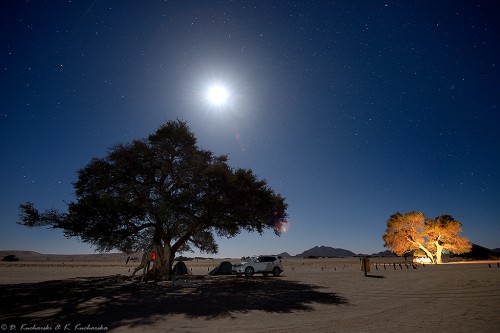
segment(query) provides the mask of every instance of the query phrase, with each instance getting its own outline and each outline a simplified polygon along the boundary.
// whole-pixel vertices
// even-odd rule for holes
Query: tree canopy
[[[472,245],[466,238],[459,235],[461,232],[461,223],[449,215],[441,215],[432,220],[425,217],[423,213],[417,212],[411,212],[403,214],[398,212],[390,217],[387,221],[387,228],[385,234],[383,235],[384,245],[398,255],[403,255],[416,250],[422,251],[435,263],[442,263],[442,254],[444,250],[457,254],[465,253],[471,250]]]
[[[105,158],[94,158],[83,168],[78,171],[78,178],[74,184],[76,200],[68,203],[66,213],[52,209],[41,212],[30,202],[20,205],[20,224],[30,227],[45,226],[61,229],[67,237],[76,236],[93,245],[102,252],[116,249],[129,253],[151,244],[159,256],[155,266],[164,274],[169,274],[176,251],[188,251],[195,248],[207,253],[217,253],[218,249],[214,236],[233,237],[243,230],[261,233],[266,229],[273,229],[276,235],[280,235],[287,216],[285,199],[267,186],[266,180],[259,180],[251,170],[229,167],[227,155],[215,156],[212,152],[198,148],[195,136],[184,121],[169,121],[146,138],[113,147]]]

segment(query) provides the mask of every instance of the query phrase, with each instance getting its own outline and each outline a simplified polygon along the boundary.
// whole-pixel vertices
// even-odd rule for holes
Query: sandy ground
[[[87,261],[83,257],[36,260],[0,264],[0,328],[4,331],[54,331],[63,329],[122,332],[317,332],[500,332],[500,269],[495,261],[459,264],[430,265],[414,267],[396,264],[400,259],[371,258],[371,271],[367,277],[361,272],[358,258],[334,259],[285,259],[285,272],[279,278],[256,276],[249,278],[230,276],[209,277],[205,275],[222,260],[197,260],[185,262],[194,276],[186,281],[137,284],[134,280],[123,278],[136,263],[125,265],[124,261],[101,260]]]

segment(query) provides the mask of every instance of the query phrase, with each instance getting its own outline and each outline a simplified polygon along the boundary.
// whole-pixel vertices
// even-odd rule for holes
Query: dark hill
[[[495,258],[499,254],[487,248],[480,246],[476,244],[472,244],[472,248],[470,252],[462,254],[456,256],[469,259],[490,259]]]
[[[356,256],[356,254],[348,250],[343,249],[339,248],[335,248],[323,246],[317,247],[319,246],[315,246],[315,247],[305,251],[302,253],[297,255],[296,257],[349,257]]]
[[[392,252],[389,250],[385,250],[387,251],[383,251],[378,253],[373,253],[372,256],[375,257],[395,257],[396,255]]]

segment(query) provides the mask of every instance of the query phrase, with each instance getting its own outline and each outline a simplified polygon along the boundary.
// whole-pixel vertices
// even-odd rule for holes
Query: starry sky
[[[66,203],[74,199],[75,173],[94,157],[104,157],[112,146],[148,136],[167,120],[186,120],[202,148],[228,155],[230,166],[251,169],[287,199],[290,229],[279,238],[269,231],[261,235],[244,233],[232,239],[219,239],[219,258],[287,252],[294,255],[317,245],[349,249],[357,254],[384,251],[382,238],[388,217],[396,212],[420,211],[430,218],[447,213],[463,223],[463,235],[475,243],[490,248],[500,247],[500,108],[500,4],[495,1],[115,1],[10,1],[0,2],[0,69],[1,73],[0,142],[1,155],[0,182],[0,249],[31,250],[46,253],[92,253],[94,249],[76,239],[65,239],[59,230],[31,229],[17,225],[20,202],[32,201],[39,209],[65,209]],[[230,99],[222,107],[209,104],[205,93],[214,83],[227,88]]]

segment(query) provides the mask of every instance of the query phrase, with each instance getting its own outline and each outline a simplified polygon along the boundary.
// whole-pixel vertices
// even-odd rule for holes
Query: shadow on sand
[[[112,277],[82,278],[26,284],[0,285],[0,298],[3,309],[0,313],[0,323],[20,325],[24,324],[49,325],[53,326],[67,323],[97,326],[103,325],[111,329],[124,324],[132,326],[151,323],[165,315],[183,314],[189,317],[204,317],[208,319],[256,310],[280,313],[289,313],[295,311],[312,311],[314,303],[335,305],[348,304],[346,299],[332,292],[320,291],[321,287],[286,280],[279,278],[268,278],[254,277],[249,279],[233,277],[227,277],[192,281],[188,287],[173,286],[171,282],[138,284],[126,281],[120,276]]]
[[[374,278],[378,278],[382,279],[386,277],[382,275],[374,275],[368,274],[366,275],[365,276],[365,277]]]

